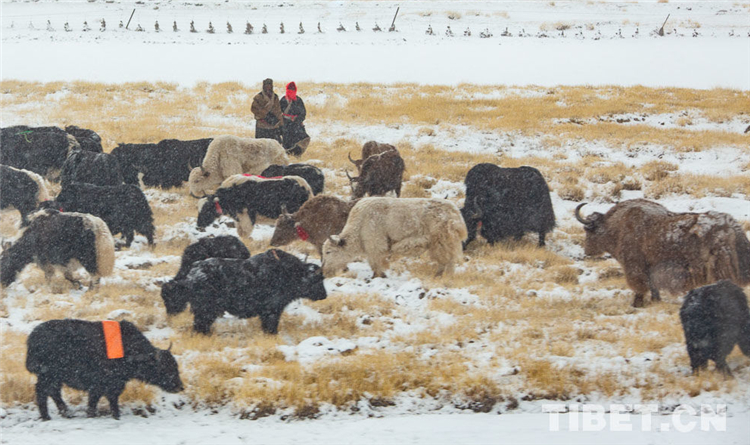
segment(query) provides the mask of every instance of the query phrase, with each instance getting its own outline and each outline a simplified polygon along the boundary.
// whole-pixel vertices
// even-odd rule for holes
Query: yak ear
[[[333,244],[339,246],[339,247],[343,247],[347,244],[346,243],[345,239],[340,237],[339,235],[330,235],[329,238]]]

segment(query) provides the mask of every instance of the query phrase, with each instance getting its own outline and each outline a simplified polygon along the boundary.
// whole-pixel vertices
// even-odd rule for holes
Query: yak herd
[[[360,159],[348,158],[357,169],[357,177],[349,176],[353,195],[347,200],[325,193],[324,172],[309,164],[290,164],[287,154],[277,141],[226,136],[188,141],[169,139],[153,144],[121,144],[106,154],[95,131],[78,128],[16,126],[2,129],[0,151],[0,207],[19,210],[24,233],[0,257],[0,284],[9,286],[28,263],[36,262],[49,282],[58,267],[63,269],[65,278],[80,286],[71,273],[82,265],[89,272],[92,286],[114,269],[115,234],[123,234],[116,248],[130,247],[136,232],[154,242],[153,214],[141,186],[169,188],[188,183],[189,194],[199,200],[197,226],[203,229],[223,214],[236,220],[239,237],[249,237],[259,216],[277,221],[268,251],[253,256],[239,239],[232,236],[205,237],[185,249],[178,274],[161,288],[167,314],[180,313],[190,305],[196,333],[210,334],[213,322],[226,311],[241,318],[259,316],[264,333],[277,334],[280,316],[290,302],[303,297],[314,301],[327,298],[323,279],[344,269],[351,260],[366,259],[376,278],[385,276],[390,254],[417,256],[427,251],[437,265],[436,276],[453,273],[468,245],[480,234],[489,244],[535,232],[540,248],[556,224],[549,188],[542,174],[534,167],[505,168],[483,162],[469,169],[465,178],[466,194],[462,209],[447,199],[400,198],[405,164],[396,146],[371,141],[364,144]],[[607,213],[582,214],[584,202],[575,209],[575,217],[584,227],[586,256],[609,254],[621,264],[628,286],[636,293],[632,306],[643,307],[646,293],[658,302],[661,291],[688,292],[680,313],[693,372],[703,369],[710,358],[720,371],[730,375],[725,359],[736,343],[750,357],[750,310],[741,287],[750,283],[750,242],[738,222],[725,213],[674,213],[657,203],[640,198],[617,203]],[[119,417],[118,398],[128,380],[135,378],[171,392],[182,390],[176,361],[168,350],[155,349],[131,323],[52,320],[38,325],[28,338],[27,370],[37,375],[36,396],[42,419],[48,419],[47,398],[52,397],[62,415],[67,410],[59,392],[62,384],[89,391],[89,415],[95,415],[96,402],[103,396],[109,400],[113,417]],[[313,244],[321,257],[321,266],[304,261],[277,248],[299,239]],[[61,192],[55,197],[50,196],[44,177],[61,183]]]

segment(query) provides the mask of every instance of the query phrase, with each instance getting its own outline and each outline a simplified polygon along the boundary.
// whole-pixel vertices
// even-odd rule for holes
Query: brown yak
[[[355,160],[351,158],[351,153],[348,154],[349,161],[356,165],[358,171],[361,172],[362,165],[369,157],[392,150],[398,152],[395,146],[391,145],[392,144],[381,143],[374,141],[368,141],[363,145],[361,155],[361,159]]]
[[[358,199],[367,195],[372,196],[383,196],[390,191],[395,192],[396,196],[400,197],[405,164],[398,151],[390,150],[385,152],[371,156],[362,164],[359,176],[353,178],[346,173],[351,184],[353,193],[352,199]]]
[[[621,202],[612,207],[606,214],[595,212],[584,219],[580,214],[582,203],[575,210],[576,219],[583,224],[586,233],[585,248],[586,255],[595,256],[608,252],[622,265],[628,286],[635,291],[634,307],[643,307],[645,293],[650,290],[652,301],[660,301],[659,289],[664,289],[673,293],[682,292],[726,278],[741,286],[750,283],[750,243],[738,223],[728,214],[712,211],[705,213],[680,213],[670,212],[660,204],[643,199],[635,199]]]
[[[345,225],[350,211],[356,201],[345,201],[337,197],[325,195],[318,195],[308,200],[293,214],[287,213],[286,208],[282,208],[282,213],[276,221],[275,229],[269,245],[276,247],[286,245],[298,239],[309,242],[315,246],[322,258],[322,246],[331,235],[338,235]]]

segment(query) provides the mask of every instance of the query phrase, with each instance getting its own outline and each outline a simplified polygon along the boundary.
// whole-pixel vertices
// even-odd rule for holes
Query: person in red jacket
[[[280,99],[280,105],[283,115],[284,124],[282,128],[283,140],[283,146],[287,153],[297,157],[301,156],[309,146],[310,138],[305,130],[304,123],[306,116],[306,109],[302,98],[297,95],[297,88],[295,82],[289,82],[286,87],[286,94]]]

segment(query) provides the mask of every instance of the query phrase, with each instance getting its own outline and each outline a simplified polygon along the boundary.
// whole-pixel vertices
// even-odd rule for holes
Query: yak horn
[[[587,219],[582,218],[580,214],[580,210],[583,206],[587,204],[588,203],[580,203],[576,208],[574,213],[577,220],[584,225],[590,225],[591,221]]]
[[[345,170],[345,173],[350,182],[351,183],[355,182],[358,178],[353,178],[349,175],[348,170]]]
[[[357,161],[353,160],[351,157],[350,152],[348,152],[348,157],[349,161],[356,165],[357,165]]]
[[[191,192],[190,191],[190,195],[194,198],[197,199],[201,199],[205,197],[206,196],[204,192],[204,195],[201,197],[197,196]]]
[[[173,344],[170,340],[170,343],[167,349],[165,350],[168,352],[170,352],[172,348]]]
[[[290,214],[288,212],[285,204],[282,204],[281,207],[281,211],[282,215],[286,216],[290,216]]]

